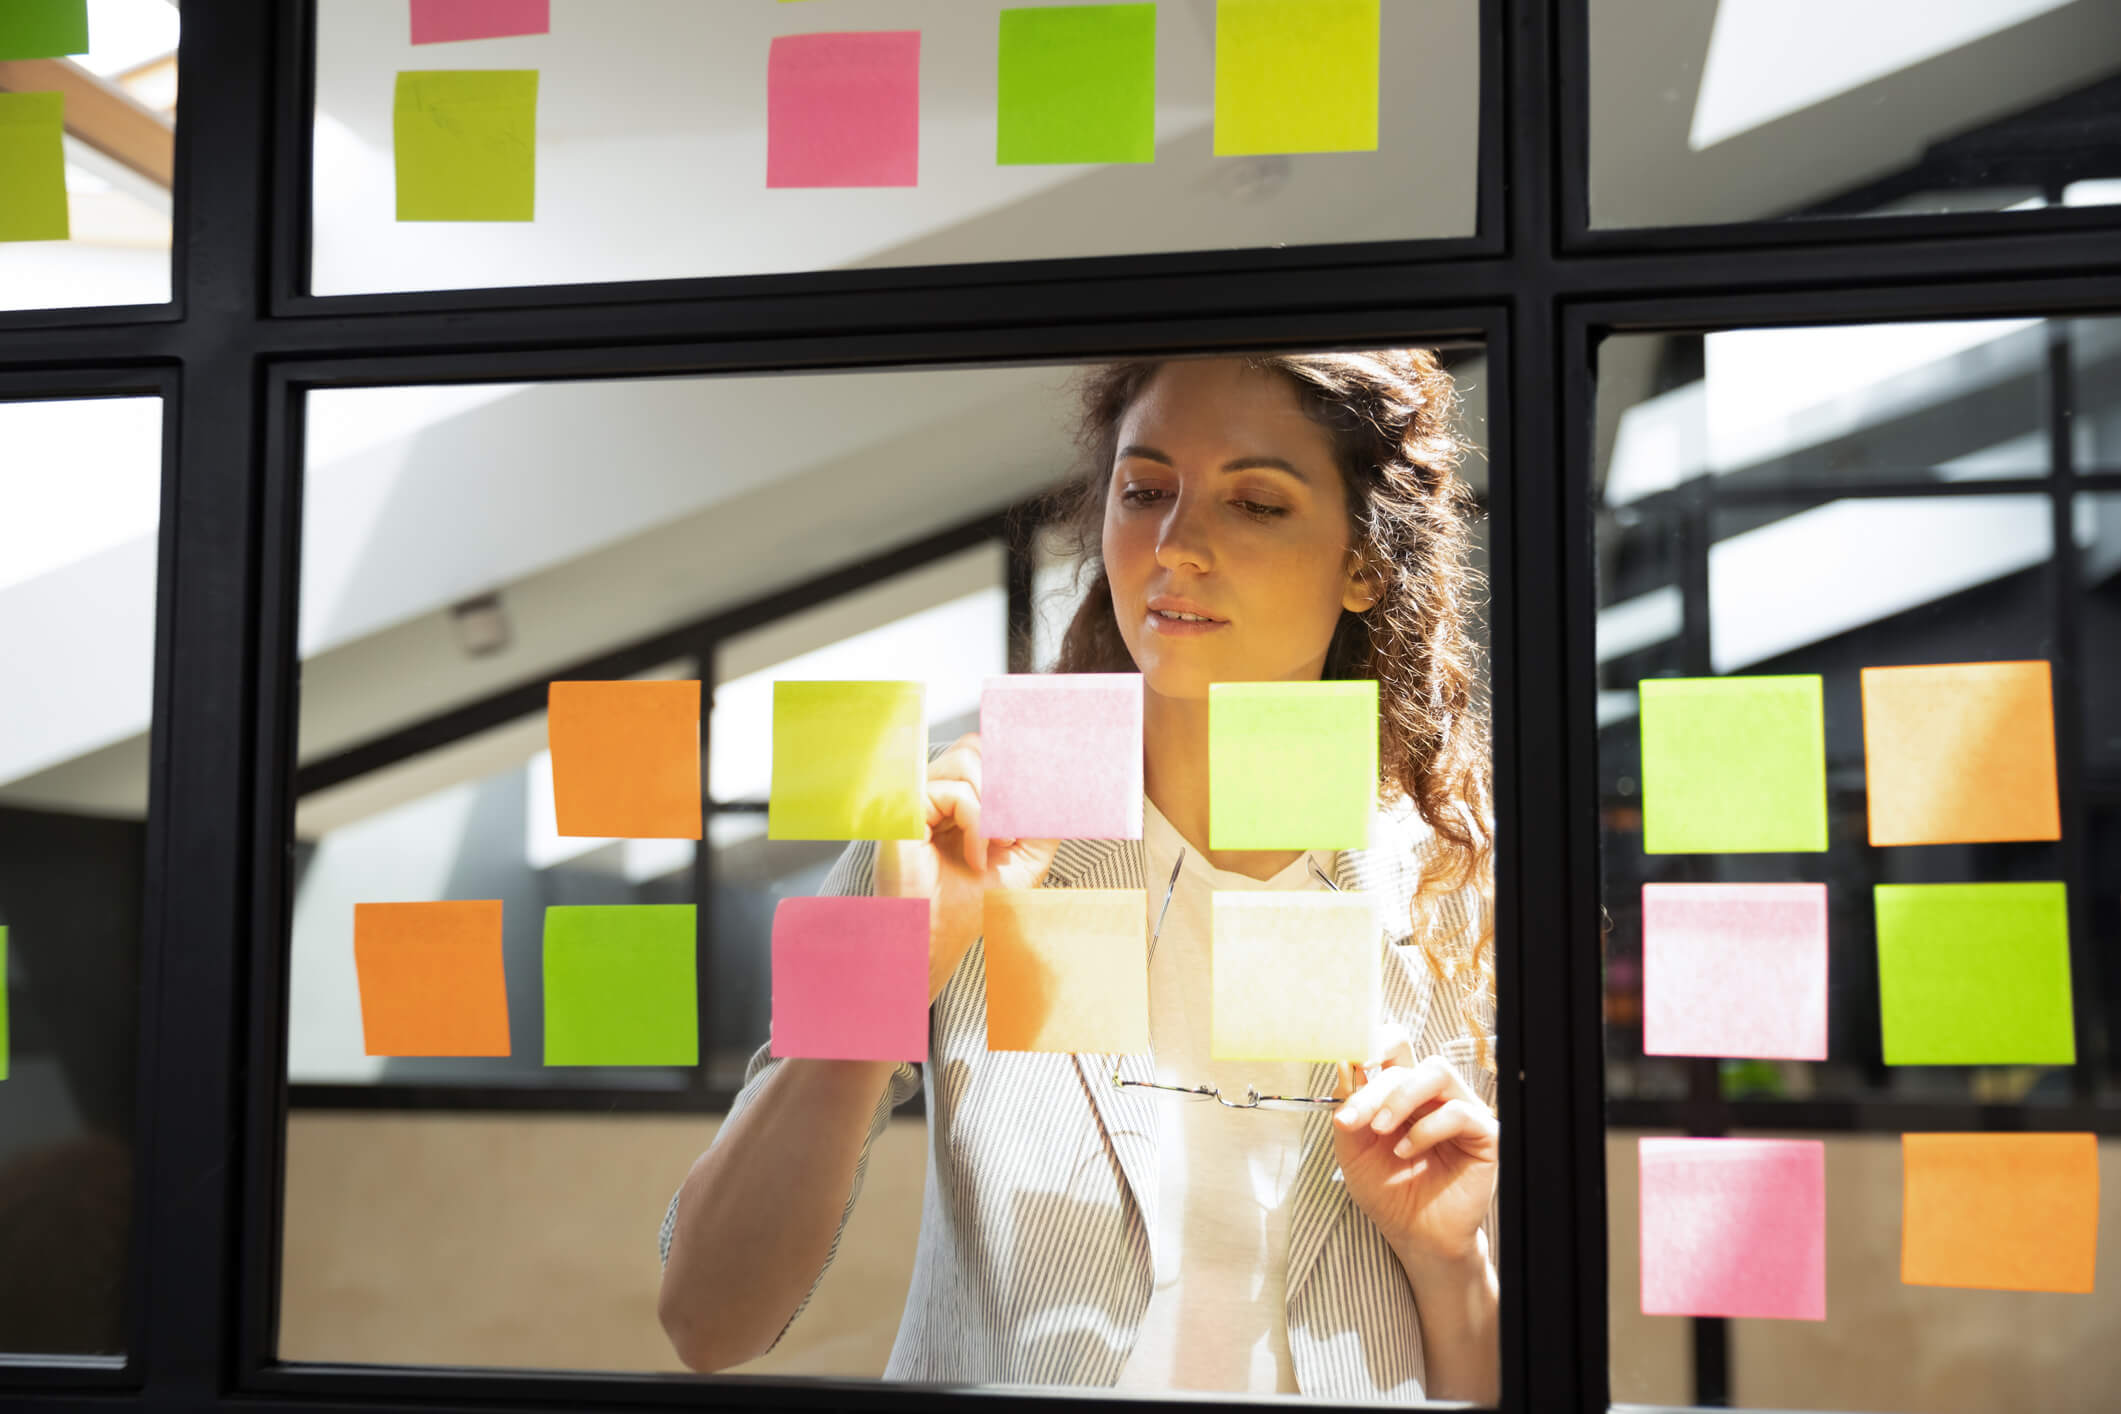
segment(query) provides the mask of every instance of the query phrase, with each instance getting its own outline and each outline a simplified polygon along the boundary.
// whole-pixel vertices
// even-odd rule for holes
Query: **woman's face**
[[[1105,503],[1102,548],[1119,628],[1150,690],[1166,697],[1204,697],[1214,681],[1317,680],[1341,611],[1367,609],[1375,595],[1353,574],[1348,506],[1328,433],[1304,414],[1288,379],[1229,359],[1167,363],[1150,381],[1122,418]],[[1208,623],[1179,621],[1168,610],[1207,616]]]

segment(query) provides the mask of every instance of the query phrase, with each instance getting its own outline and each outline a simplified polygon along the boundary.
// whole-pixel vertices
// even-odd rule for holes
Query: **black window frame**
[[[1477,338],[1490,358],[1492,652],[1498,817],[1499,1102],[1507,1121],[1502,1185],[1502,1410],[1604,1409],[1608,1402],[1591,470],[1596,343],[1606,332],[2121,311],[2121,208],[1591,231],[1585,192],[1588,0],[1482,0],[1478,235],[1452,240],[510,289],[313,297],[302,288],[308,242],[311,0],[191,0],[180,55],[172,301],[160,305],[0,313],[0,399],[157,393],[165,398],[165,449],[138,1089],[139,1137],[127,1354],[113,1360],[0,1357],[0,1397],[22,1411],[235,1405],[257,1410],[527,1409],[565,1405],[925,1408],[984,1396],[882,1384],[280,1364],[273,1353],[286,1016],[280,950],[293,786],[294,600],[302,389],[329,383],[568,378],[1091,359],[1118,354]],[[1069,1408],[1059,1397],[1007,1396],[1027,1408]]]

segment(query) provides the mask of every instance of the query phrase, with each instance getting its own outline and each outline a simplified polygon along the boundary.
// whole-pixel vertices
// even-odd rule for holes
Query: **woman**
[[[930,1176],[912,1285],[886,1378],[926,1381],[1277,1391],[1344,1399],[1495,1398],[1498,1377],[1494,1208],[1499,1129],[1493,1112],[1489,754],[1469,643],[1468,509],[1449,379],[1426,350],[1125,363],[1096,370],[1084,387],[1085,476],[1061,504],[1095,578],[1064,638],[1056,670],[1143,673],[1145,837],[1143,841],[991,841],[980,834],[980,743],[968,735],[930,759],[927,840],[852,844],[822,891],[931,899],[931,1052],[925,1067],[753,1056],[731,1113],[674,1198],[663,1225],[662,1323],[694,1369],[723,1369],[771,1350],[831,1262],[876,1135],[926,1074]],[[1385,901],[1385,1013],[1367,1065],[1275,1066],[1214,1062],[1207,1051],[1207,900],[1216,888],[1324,888],[1327,880]],[[1326,677],[1379,680],[1381,782],[1367,850],[1208,850],[1208,684]],[[980,917],[987,887],[1146,888],[1157,906],[1169,876],[1171,902],[1150,957],[1153,1068],[1147,1057],[987,1052]],[[1123,1080],[1342,1100],[1343,1104],[1245,1110],[1112,1081]]]

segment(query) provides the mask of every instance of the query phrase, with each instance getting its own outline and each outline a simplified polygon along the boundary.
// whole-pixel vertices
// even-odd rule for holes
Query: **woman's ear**
[[[1351,567],[1343,596],[1343,606],[1350,612],[1361,613],[1374,606],[1383,596],[1382,576],[1371,567],[1358,551],[1350,551]]]

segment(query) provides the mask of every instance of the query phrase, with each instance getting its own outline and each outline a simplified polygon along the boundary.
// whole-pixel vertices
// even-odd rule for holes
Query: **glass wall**
[[[1741,0],[1675,5],[1662,0],[1589,0],[1589,222],[1594,228],[1692,225],[1780,218],[2025,210],[2107,205],[2121,199],[2121,177],[2085,137],[2110,120],[2121,83],[2121,10],[2104,0],[1965,0],[1916,8],[1890,2],[1847,6],[1831,0]]]
[[[2096,1408],[2111,1385],[2109,1260],[2094,1294],[1956,1289],[1922,1277],[1923,1141],[1944,1134],[2078,1133],[2110,1193],[2117,1164],[2105,1096],[2117,1016],[2101,939],[2111,933],[2097,757],[2121,643],[2095,607],[2112,559],[2096,498],[2069,498],[2057,473],[2096,450],[2112,413],[2112,321],[1993,321],[1613,336],[1599,348],[1598,634],[1613,1393],[1616,1401],[1846,1409]],[[1757,1179],[1778,1195],[1769,1209],[1746,1208],[1741,1195]]]
[[[0,208],[0,310],[162,303],[171,299],[171,229],[180,12],[176,0],[76,0],[70,4],[24,5],[0,27],[0,166],[7,174],[7,201]]]
[[[156,397],[0,403],[0,440],[10,451],[0,470],[0,1355],[118,1355],[124,1350],[133,1242],[137,1072],[162,468],[162,406]]]
[[[1479,76],[1478,0],[1250,0],[1239,6],[1196,0],[1116,8],[930,0],[866,0],[860,5],[695,4],[688,0],[556,0],[527,21],[448,31],[409,26],[406,7],[319,0],[315,44],[311,291],[329,294],[751,274],[1470,236],[1476,230]],[[421,172],[445,172],[459,141],[512,154],[472,195],[445,175],[427,203]],[[501,85],[486,107],[464,85]]]

